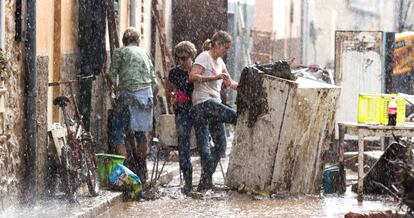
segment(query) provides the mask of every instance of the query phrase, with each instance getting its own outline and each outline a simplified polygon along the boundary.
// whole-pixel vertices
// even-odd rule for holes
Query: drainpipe
[[[26,177],[27,183],[27,193],[26,197],[28,197],[27,201],[35,202],[34,201],[37,195],[37,177],[36,173],[37,169],[36,160],[36,151],[37,147],[36,140],[36,111],[37,87],[36,83],[37,79],[36,64],[36,0],[26,1],[26,7],[25,26],[26,32],[24,41],[25,51],[25,86],[24,91],[25,95],[24,102],[24,132],[27,145],[26,157],[27,157]]]
[[[308,0],[302,0],[301,5],[301,54],[300,63],[307,64],[307,55],[308,47],[307,43],[308,35],[308,8],[309,10],[308,3],[309,5]]]
[[[152,13],[154,8],[155,10],[156,8],[156,1],[152,1],[151,6],[151,42],[151,54],[152,64],[153,62],[155,66],[156,44],[157,46],[157,31],[158,31],[156,27],[156,20],[155,15],[156,14]]]
[[[130,0],[130,26],[136,27],[138,26],[137,19],[137,0]]]

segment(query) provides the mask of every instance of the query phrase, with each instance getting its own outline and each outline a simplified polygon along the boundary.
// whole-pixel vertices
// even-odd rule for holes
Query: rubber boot
[[[202,173],[201,178],[200,176],[200,181],[198,186],[197,189],[198,192],[202,192],[213,188],[212,177],[213,176]]]
[[[137,173],[141,180],[142,184],[145,184],[148,178],[148,173],[147,168],[146,157],[136,157],[138,166]]]
[[[189,195],[191,195],[192,191],[192,170],[190,169],[186,170],[183,170],[184,184],[185,182],[183,189],[182,188],[182,193],[188,196]]]

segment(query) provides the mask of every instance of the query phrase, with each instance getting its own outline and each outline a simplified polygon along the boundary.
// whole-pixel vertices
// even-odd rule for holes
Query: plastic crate
[[[123,165],[125,158],[124,156],[120,155],[102,153],[98,153],[96,154],[97,160],[97,169],[100,183],[101,187],[108,187],[109,185],[109,176],[117,163]]]
[[[358,99],[358,123],[370,123],[381,124],[385,125],[388,124],[388,105],[392,97],[396,97],[395,98],[397,105],[397,123],[405,122],[406,102],[405,98],[397,95],[398,94],[370,94],[360,93]]]

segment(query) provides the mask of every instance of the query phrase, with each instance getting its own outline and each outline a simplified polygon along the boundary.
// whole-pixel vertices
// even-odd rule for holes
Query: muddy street
[[[98,217],[104,218],[108,217],[210,217],[342,217],[349,211],[359,212],[366,211],[396,209],[398,204],[389,199],[379,198],[373,198],[358,204],[356,198],[356,194],[348,190],[344,196],[309,196],[282,198],[275,198],[271,199],[266,197],[241,194],[235,191],[215,191],[206,193],[205,199],[194,199],[186,197],[180,194],[177,185],[165,189],[165,196],[160,199],[152,201],[134,202],[130,202],[118,204]]]
[[[0,0],[0,218],[29,217],[39,218],[188,217],[345,217],[350,211],[367,218],[373,215],[405,214],[414,218],[414,12],[414,0],[77,0]]]
[[[383,197],[366,196],[366,200],[360,204],[356,199],[356,194],[351,191],[349,185],[345,194],[340,196],[335,194],[323,196],[323,194],[319,195],[295,196],[274,196],[270,197],[248,193],[240,193],[235,190],[230,190],[224,186],[224,180],[220,167],[217,167],[214,177],[215,189],[207,191],[203,197],[196,199],[184,196],[180,191],[180,180],[177,174],[170,183],[164,187],[160,188],[156,191],[158,199],[138,202],[126,202],[118,204],[108,210],[99,216],[100,218],[119,217],[343,217],[348,211],[359,212],[386,210],[391,210],[395,211],[399,205],[391,199]],[[198,183],[200,174],[200,168],[199,164],[195,164],[194,169],[194,178],[193,185],[195,190]],[[224,172],[228,166],[228,155],[222,161]],[[228,148],[227,154],[229,154],[230,148]],[[351,174],[348,178],[354,178]]]
[[[373,210],[388,209],[396,206],[393,204],[386,204],[379,200],[367,201],[362,204],[358,204],[352,194],[344,197],[329,197],[321,198],[314,196],[286,199],[258,200],[254,200],[249,196],[242,195],[231,192],[225,195],[225,198],[218,200],[207,200],[179,199],[155,200],[157,201],[126,203],[115,207],[99,217],[134,217],[138,216],[143,217],[235,217],[343,217],[348,211],[366,211]]]

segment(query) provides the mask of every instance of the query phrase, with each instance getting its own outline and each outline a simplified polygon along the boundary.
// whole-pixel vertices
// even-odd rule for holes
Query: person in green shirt
[[[116,152],[126,157],[125,165],[139,176],[143,183],[145,183],[147,176],[146,158],[148,151],[146,132],[151,131],[153,124],[153,92],[157,87],[153,66],[149,57],[143,48],[138,47],[140,42],[140,35],[137,29],[133,27],[129,27],[124,33],[122,40],[124,47],[114,50],[108,75],[111,82],[117,85],[115,89],[117,94],[115,101],[111,126],[110,145],[114,147]],[[125,144],[125,136],[128,132],[135,136],[135,140],[126,140],[130,143]]]

